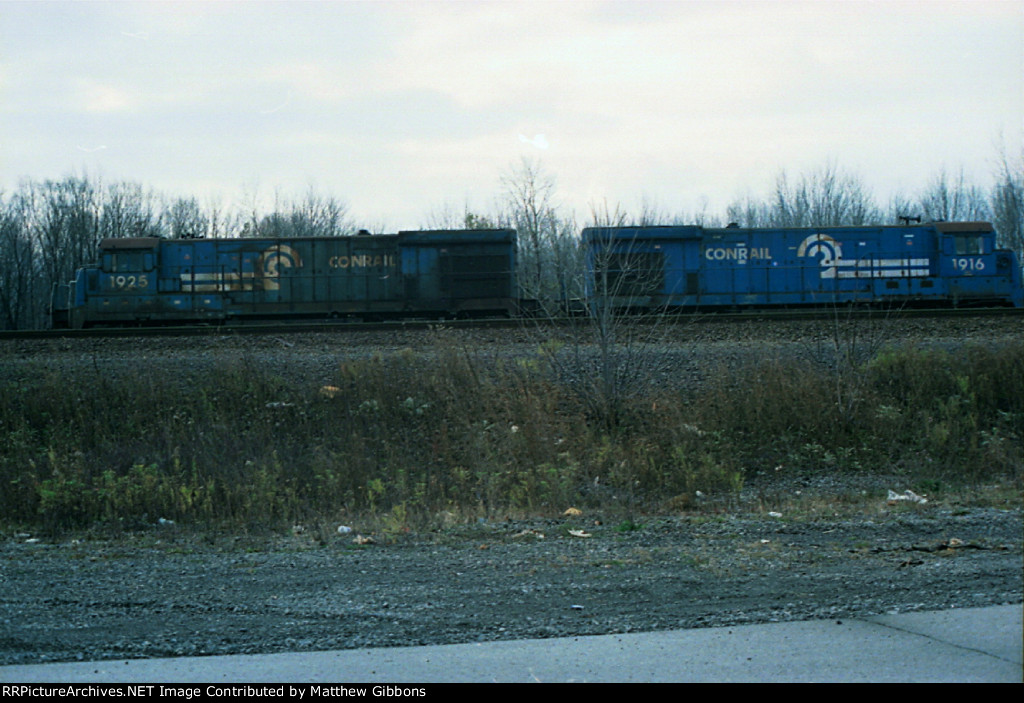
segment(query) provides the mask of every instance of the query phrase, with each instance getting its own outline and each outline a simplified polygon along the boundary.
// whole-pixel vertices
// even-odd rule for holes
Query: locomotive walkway
[[[980,608],[898,614],[837,621],[809,621],[646,633],[421,647],[409,647],[306,653],[67,663],[0,667],[0,683],[146,682],[211,683],[314,683],[318,684],[472,682],[1022,682],[1022,605]]]

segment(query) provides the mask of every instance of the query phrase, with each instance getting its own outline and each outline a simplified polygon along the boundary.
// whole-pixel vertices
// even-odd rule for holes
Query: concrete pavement
[[[896,614],[854,619],[794,622],[688,630],[535,640],[321,652],[64,663],[0,667],[0,683],[121,682],[290,683],[587,682],[1022,682],[1022,604],[982,608]]]

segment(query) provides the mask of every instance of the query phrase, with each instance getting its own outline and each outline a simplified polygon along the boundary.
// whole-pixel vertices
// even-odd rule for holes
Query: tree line
[[[778,172],[771,193],[765,197],[746,196],[729,204],[721,216],[702,210],[694,212],[669,212],[644,198],[631,212],[620,204],[591,203],[589,215],[583,226],[666,225],[697,225],[722,228],[733,223],[743,228],[862,226],[897,224],[905,217],[921,221],[990,221],[996,229],[999,245],[1016,251],[1020,261],[1024,261],[1024,153],[1015,161],[1001,156],[992,185],[986,188],[969,182],[962,171],[942,170],[915,194],[896,194],[880,205],[862,179],[831,162],[794,178],[785,171]],[[564,213],[556,203],[555,179],[537,163],[525,160],[503,175],[504,193],[492,220],[518,229],[520,244],[520,282],[526,291],[540,298],[556,297],[565,289],[567,272],[573,271],[580,228],[574,213]],[[485,219],[467,212],[467,221]]]
[[[941,170],[916,193],[892,195],[884,205],[878,202],[862,179],[831,162],[795,177],[780,170],[770,193],[763,197],[747,196],[730,203],[720,215],[707,212],[670,212],[644,198],[631,212],[619,203],[591,203],[584,219],[559,202],[556,178],[539,161],[524,159],[501,173],[493,206],[483,211],[446,205],[427,214],[419,226],[430,229],[513,227],[519,234],[519,280],[526,297],[555,300],[578,296],[579,234],[582,226],[660,225],[687,224],[720,227],[733,223],[743,227],[869,226],[897,223],[902,216],[929,221],[992,221],[1002,246],[1014,249],[1024,261],[1024,152],[1016,160],[1001,154],[988,187],[970,183],[962,171]],[[56,180],[23,180],[11,193],[0,191],[0,329],[46,328],[53,287],[71,280],[76,269],[95,260],[99,242],[106,238],[137,237],[192,238],[342,236],[357,232],[346,202],[311,188],[300,198],[276,197],[268,212],[254,196],[244,200],[247,204],[227,207],[215,199],[202,203],[195,197],[166,197],[133,182],[104,183],[98,179],[75,175]]]
[[[256,205],[226,207],[214,199],[203,204],[195,197],[164,197],[133,182],[106,183],[83,176],[68,176],[59,180],[23,180],[12,193],[0,192],[0,329],[47,328],[52,292],[57,285],[70,281],[79,267],[96,260],[98,244],[106,238],[149,237],[184,239],[242,237],[270,237],[341,236],[356,233],[345,203],[334,197],[311,190],[296,200],[277,197],[270,212],[264,212]]]

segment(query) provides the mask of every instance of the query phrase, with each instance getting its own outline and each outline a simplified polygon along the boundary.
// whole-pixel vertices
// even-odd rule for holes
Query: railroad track
[[[540,325],[564,326],[586,324],[586,317],[542,319],[503,318],[487,319],[415,319],[378,322],[322,321],[205,324],[182,326],[99,327],[86,329],[61,329],[0,331],[0,339],[116,338],[174,336],[256,335],[319,332],[352,332],[406,330],[424,330],[436,327],[455,329],[512,329]],[[844,319],[937,319],[987,317],[1024,317],[1024,308],[997,307],[987,308],[914,308],[891,310],[840,307],[836,309],[764,310],[721,312],[688,312],[669,315],[651,315],[640,317],[621,317],[623,322],[629,321],[647,324],[656,324],[668,318],[672,320],[734,322]]]

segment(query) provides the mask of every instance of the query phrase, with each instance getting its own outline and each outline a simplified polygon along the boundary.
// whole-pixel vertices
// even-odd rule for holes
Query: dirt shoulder
[[[591,516],[547,521],[478,523],[404,538],[396,542],[356,545],[349,534],[318,543],[305,534],[285,538],[209,540],[168,527],[114,540],[38,541],[10,534],[0,545],[0,664],[71,660],[338,649],[598,634],[822,618],[837,620],[887,612],[1022,603],[1022,510],[900,506],[870,514],[793,519],[762,514],[724,514],[638,519],[640,525],[600,524]]]

